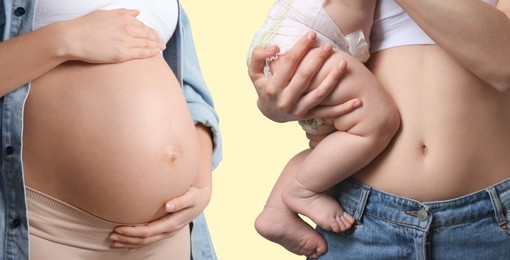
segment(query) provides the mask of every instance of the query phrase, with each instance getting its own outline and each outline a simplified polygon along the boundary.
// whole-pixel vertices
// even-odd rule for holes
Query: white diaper
[[[361,62],[366,62],[370,55],[368,45],[365,39],[363,32],[360,30],[345,36],[327,13],[323,6],[325,0],[276,0],[266,19],[265,23],[261,29],[256,33],[249,49],[247,60],[249,66],[250,60],[253,49],[257,46],[261,46],[278,45],[280,49],[279,55],[266,60],[266,65],[264,68],[264,73],[267,77],[272,74],[269,68],[269,63],[277,58],[288,50],[306,33],[310,31],[314,31],[318,34],[315,43],[316,47],[328,42],[335,48],[340,49],[350,54]],[[335,131],[334,126],[327,124],[321,119],[312,119],[308,120],[302,120],[298,122],[306,132],[315,135],[323,135]]]
[[[323,7],[324,0],[276,0],[262,28],[255,34],[250,47],[247,60],[249,64],[253,49],[257,46],[279,45],[280,50],[279,55],[283,54],[288,50],[306,33],[314,30],[317,34],[316,46],[326,43],[330,43],[334,47],[349,53],[363,63],[369,58],[369,50],[363,32],[360,30],[345,36],[327,13]],[[276,57],[268,61],[275,60]]]
[[[323,119],[319,118],[314,118],[316,119],[303,120],[299,120],[298,122],[305,132],[306,132],[312,135],[325,135],[330,133],[336,131],[336,128],[331,124],[327,124]]]

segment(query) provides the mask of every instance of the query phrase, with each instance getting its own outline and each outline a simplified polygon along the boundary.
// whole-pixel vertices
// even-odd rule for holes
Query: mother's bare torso
[[[510,162],[507,158],[510,151],[510,93],[501,93],[481,80],[456,61],[437,45],[404,45],[383,49],[373,54],[367,65],[395,102],[401,115],[401,128],[391,144],[374,162],[357,174],[355,178],[378,189],[423,201],[442,200],[464,195],[484,188],[510,177]],[[399,37],[404,40],[413,39],[406,31],[399,31],[405,33]],[[495,5],[498,1],[488,0],[485,2]],[[397,32],[398,28],[389,28]],[[387,3],[393,1],[380,0]]]
[[[194,126],[180,84],[160,54],[148,59],[136,60],[115,64],[89,64],[81,62],[65,62],[31,83],[30,93],[25,106],[24,122],[23,159],[26,185],[75,206],[101,218],[121,223],[144,223],[164,215],[164,202],[182,194],[189,188],[198,170],[198,142]]]

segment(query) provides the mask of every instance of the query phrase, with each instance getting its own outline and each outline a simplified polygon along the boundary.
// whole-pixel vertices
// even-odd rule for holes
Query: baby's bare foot
[[[341,215],[336,218],[337,222],[340,226],[340,231],[345,231],[351,228],[355,222],[355,221],[354,217],[353,217],[344,211],[343,211]]]
[[[338,202],[326,192],[318,193],[300,187],[290,186],[282,192],[282,199],[289,209],[297,213],[302,214],[308,217],[319,226],[326,230],[330,230],[334,232],[342,232],[351,228],[355,221],[354,218],[345,212],[343,210]]]
[[[326,243],[322,236],[296,214],[285,208],[277,208],[266,206],[262,212],[260,213],[255,222],[255,227],[260,235],[269,240],[279,244],[294,254],[303,255],[312,258],[317,258],[322,255],[327,251]]]

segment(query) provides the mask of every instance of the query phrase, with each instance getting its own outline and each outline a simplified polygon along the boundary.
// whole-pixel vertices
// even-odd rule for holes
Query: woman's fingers
[[[354,98],[343,103],[338,105],[326,106],[317,106],[310,110],[307,117],[312,118],[332,118],[341,116],[351,112],[358,108],[362,106],[362,101],[358,98]]]
[[[346,69],[347,64],[343,59],[339,64],[330,71],[324,80],[320,82],[319,86],[307,93],[301,98],[294,108],[293,115],[298,118],[305,118],[310,115],[308,114],[310,110],[320,104],[335,88],[338,84]]]
[[[180,220],[175,220],[173,215],[169,214],[146,225],[140,226],[125,226],[117,227],[110,236],[110,238],[114,243],[114,247],[120,247],[135,248],[145,246],[165,238],[171,237],[178,231],[186,225],[180,224]]]
[[[153,56],[165,48],[158,34],[155,30],[141,22],[136,17],[140,12],[136,10],[117,9],[113,10],[97,10],[79,18],[59,23],[61,27],[63,26],[64,43],[69,42],[74,44],[65,44],[67,54],[70,60],[79,60],[91,63],[111,63],[120,62],[137,58],[145,58]]]
[[[185,193],[184,194],[169,201],[165,204],[165,208],[168,213],[174,213],[182,210],[187,208],[194,207],[196,206],[199,199],[200,194],[196,192],[191,192],[194,191],[190,189]]]
[[[152,41],[161,42],[163,42],[162,41],[158,32],[152,28],[146,25],[142,22],[136,19],[133,19],[132,24],[132,26],[128,27],[126,27],[131,29],[130,33],[132,37],[137,38],[147,39]]]
[[[149,237],[144,238],[138,237],[128,237],[116,235],[112,235],[110,238],[113,242],[113,246],[117,248],[140,248],[166,238],[171,237],[171,235],[167,234],[158,234],[160,235]]]
[[[318,48],[311,49],[315,40],[316,34],[312,32],[301,37],[292,48],[270,64],[272,75],[266,77],[263,71],[266,64],[266,59],[273,56],[277,51],[274,46],[265,48],[259,47],[254,49],[248,72],[258,94],[257,104],[261,112],[267,117],[277,122],[286,122],[291,120],[311,118],[317,115],[324,115],[328,117],[334,117],[351,111],[361,104],[359,100],[354,102],[332,107],[320,105],[337,86],[346,70],[346,65],[345,61],[340,62],[338,66],[330,70],[324,79],[319,79],[317,76],[333,52],[331,44],[325,44]]]
[[[248,64],[248,73],[252,81],[255,82],[261,78],[265,77],[263,70],[266,63],[266,59],[275,56],[279,50],[277,46],[268,46],[266,47],[257,47],[253,50],[250,61],[250,64]]]
[[[298,40],[291,49],[290,49],[283,55],[279,56],[282,65],[273,74],[272,80],[274,85],[281,86],[287,86],[290,81],[295,75],[296,69],[310,49],[311,49],[316,38],[316,32],[309,32]]]

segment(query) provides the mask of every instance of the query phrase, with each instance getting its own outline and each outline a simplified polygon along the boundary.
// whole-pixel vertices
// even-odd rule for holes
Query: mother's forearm
[[[420,26],[432,39],[459,62],[473,73],[493,87],[500,91],[508,91],[510,87],[510,8],[510,0],[500,0],[498,6],[494,8],[480,0],[426,0],[395,0]]]
[[[35,79],[62,63],[66,61],[61,40],[58,26],[48,26],[19,37],[14,38],[4,42],[0,42],[0,66],[3,70],[0,70],[0,96],[3,96],[22,85]]]

